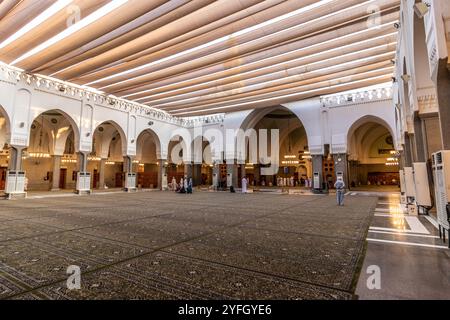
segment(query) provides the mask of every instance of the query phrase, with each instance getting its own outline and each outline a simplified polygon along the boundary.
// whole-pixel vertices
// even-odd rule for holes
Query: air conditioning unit
[[[401,199],[401,204],[405,204],[405,206],[407,202],[406,199],[406,184],[404,170],[402,169],[400,170],[399,171],[400,181]]]
[[[415,200],[416,195],[415,190],[414,179],[413,168],[411,167],[404,167],[405,188],[405,192],[406,196],[407,204],[413,204]]]
[[[77,174],[76,189],[76,193],[79,194],[90,194],[91,192],[91,174],[88,172],[78,172]]]
[[[447,213],[447,204],[449,203],[450,199],[450,150],[446,150],[444,151],[440,151],[432,154],[432,165],[435,189],[435,198],[439,228],[443,228],[449,231],[449,223]]]
[[[430,190],[430,185],[427,165],[424,161],[419,163],[413,163],[414,178],[416,201],[418,208],[423,210],[422,213],[427,213],[429,208],[431,208],[432,204]]]
[[[319,190],[317,189],[321,189],[320,176],[319,172],[314,172],[313,175],[313,188]]]

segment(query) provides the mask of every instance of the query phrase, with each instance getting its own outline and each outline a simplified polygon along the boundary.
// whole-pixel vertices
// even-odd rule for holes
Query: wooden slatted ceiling
[[[394,73],[391,61],[395,54],[397,35],[394,23],[398,21],[400,0],[150,0],[57,0],[2,0],[0,4],[0,60],[31,72],[49,75],[59,79],[95,88],[104,92],[158,108],[178,116],[189,116],[256,108],[388,82]],[[62,7],[19,37],[14,38],[23,27],[58,5]],[[73,24],[67,24],[73,6],[80,9],[81,19]]]

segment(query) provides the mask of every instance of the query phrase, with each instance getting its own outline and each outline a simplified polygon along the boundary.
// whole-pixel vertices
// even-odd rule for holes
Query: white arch
[[[125,156],[127,155],[127,142],[126,135],[122,127],[113,120],[106,120],[97,125],[94,129],[94,134],[99,133],[98,129],[103,126],[110,125],[112,128],[112,130],[106,131],[104,135],[102,133],[102,137],[101,155],[99,156],[103,157],[108,153],[112,141],[113,135],[116,131],[118,132],[121,140],[122,155]]]
[[[42,116],[49,113],[58,113],[63,116],[64,120],[68,122],[69,125],[74,133],[75,152],[79,152],[80,131],[75,119],[71,116],[65,112],[60,109],[51,109],[44,111],[34,116],[34,117],[30,122],[30,124],[28,130],[28,141],[30,141],[31,129],[31,127],[34,121],[40,122],[37,120]],[[63,135],[59,138],[63,139],[64,145],[68,135]],[[53,147],[55,150],[56,144],[57,143],[63,144],[62,143],[61,139],[58,143],[58,139],[57,138]]]
[[[1,149],[5,143],[10,143],[11,131],[11,123],[9,115],[3,107],[4,106],[0,105],[0,149]]]
[[[138,136],[136,145],[137,147],[137,155],[142,155],[143,149],[143,144],[145,140],[148,136],[152,138],[155,145],[156,151],[156,159],[162,159],[161,147],[161,142],[159,137],[157,133],[153,130],[148,128],[141,131]]]
[[[358,154],[358,151],[366,145],[366,147],[370,147],[382,134],[382,133],[386,131],[394,138],[393,130],[386,121],[378,117],[371,115],[366,115],[353,122],[351,126],[348,128],[347,133],[346,139],[347,143],[347,154],[349,154],[351,159],[355,153]],[[355,134],[358,129],[365,125],[369,124],[372,123],[379,126],[380,129],[375,128],[367,129],[357,143],[355,139]],[[380,131],[378,135],[374,134],[374,130]],[[366,143],[361,143],[366,139]]]

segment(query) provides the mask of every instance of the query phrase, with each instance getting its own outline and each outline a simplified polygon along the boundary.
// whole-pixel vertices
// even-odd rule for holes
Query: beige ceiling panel
[[[319,96],[322,95],[328,95],[350,90],[354,90],[385,83],[390,79],[390,75],[385,76],[370,78],[343,84],[333,87],[329,87],[317,89],[310,92],[304,92],[285,97],[277,97],[268,99],[256,100],[253,102],[248,103],[232,104],[219,108],[205,108],[204,110],[188,111],[180,111],[172,114],[176,116],[193,116],[213,114],[227,112],[232,112],[253,109],[265,108],[282,104],[301,100]]]
[[[238,111],[252,109],[263,108],[280,104],[297,101],[308,98],[324,95],[332,94],[345,91],[357,89],[388,82],[392,75],[385,75],[371,78],[364,77],[360,80],[339,83],[337,82],[327,82],[322,86],[316,89],[312,89],[309,91],[300,91],[297,93],[292,94],[288,96],[282,96],[263,99],[255,99],[254,101],[246,102],[231,103],[218,107],[203,107],[197,110],[187,110],[189,109],[182,110],[172,113],[173,115],[180,116],[189,116],[202,115],[226,112]],[[330,87],[327,85],[334,85],[334,87]]]
[[[0,20],[6,16],[9,12],[13,10],[15,6],[19,4],[21,0],[2,0],[4,1],[0,1]]]
[[[214,102],[208,103],[190,104],[187,106],[181,108],[184,110],[195,110],[204,108],[219,107],[237,103],[243,103],[260,99],[264,99],[293,94],[330,86],[377,76],[392,75],[394,67],[392,65],[387,68],[364,72],[356,74],[357,70],[350,70],[338,72],[334,74],[329,74],[313,79],[306,80],[304,85],[300,82],[293,84],[282,85],[277,87],[275,87],[268,91],[255,92],[250,95],[239,98],[229,98],[224,101]],[[171,112],[176,112],[180,109],[172,109]]]
[[[127,58],[130,55],[136,53],[180,35],[205,25],[222,18],[230,14],[237,12],[263,0],[247,0],[243,2],[239,0],[220,0],[212,3],[186,16],[165,25],[160,28],[146,34],[140,37],[130,41],[118,47],[91,58],[79,65],[64,72],[61,76],[65,78],[69,78],[78,83],[84,83],[73,78],[73,74],[80,75],[85,73],[107,65],[116,61]]]
[[[168,2],[138,18],[139,21],[143,20],[144,24],[129,31],[119,36],[117,36],[100,44],[97,39],[59,58],[54,61],[42,66],[40,70],[45,74],[51,74],[60,71],[110,50],[120,46],[145,34],[161,27],[199,9],[200,8],[213,2],[215,0],[178,0]]]
[[[82,18],[90,14],[112,0],[94,1],[76,0],[64,8],[41,24],[15,41],[0,50],[0,60],[9,63],[45,41],[65,30],[72,24],[73,24],[76,12],[73,10],[79,10],[80,16]]]
[[[110,32],[134,19],[166,2],[168,0],[154,0],[150,1],[134,0],[130,0],[118,8],[75,33],[67,37],[46,49],[18,63],[17,66],[27,70],[32,70],[69,52],[76,49],[85,44],[109,32]]]
[[[143,61],[155,60],[178,53],[179,51],[195,47],[201,44],[217,39],[218,37],[226,35],[245,28],[250,25],[254,25],[254,14],[264,10],[270,12],[275,11],[273,6],[287,0],[265,0],[245,9],[215,21],[202,27],[169,39],[154,46],[151,46],[146,49],[126,57],[109,65],[114,68],[114,72],[118,72],[130,69],[143,64]],[[80,75],[76,65],[74,68],[70,68],[60,73],[59,76],[66,79],[70,79],[75,82]],[[88,72],[86,81],[94,80],[109,75],[109,68],[101,68],[92,78]],[[193,2],[198,4],[198,1]],[[209,31],[214,30],[214,33]],[[286,4],[285,1],[282,5]]]
[[[210,82],[204,84],[202,89],[187,87],[181,91],[170,92],[145,99],[136,99],[135,101],[142,103],[146,103],[159,104],[187,98],[198,95],[208,94],[220,91],[235,89],[245,85],[250,85],[262,82],[283,78],[289,75],[301,73],[333,65],[340,63],[352,61],[356,59],[367,58],[390,51],[396,50],[395,35],[387,38],[381,37],[375,40],[356,43],[346,48],[332,50],[331,52],[321,52],[313,56],[307,56],[278,65],[271,67],[267,67],[263,70],[256,71]],[[385,45],[387,40],[392,44]]]
[[[239,56],[247,54],[253,51],[260,50],[290,40],[301,37],[308,37],[317,32],[323,32],[327,29],[331,30],[337,27],[338,21],[342,24],[347,23],[350,15],[353,19],[361,19],[367,17],[367,7],[363,6],[358,6],[347,10],[345,15],[339,12],[333,13],[336,11],[331,9],[333,19],[329,18],[321,18],[306,24],[297,26],[288,30],[284,30],[277,33],[258,38],[254,41],[249,42],[239,45],[208,55],[204,55],[197,53],[173,59],[145,68],[145,74],[138,76],[132,73],[106,80],[95,84],[96,87],[111,93],[119,91],[131,86],[145,83],[149,78],[153,77],[155,72],[159,70],[167,71],[171,66],[176,65],[174,72],[179,73],[185,72]],[[387,7],[398,1],[394,0],[383,0],[379,3],[381,8]],[[139,69],[139,73],[143,72]]]
[[[303,1],[285,2],[275,5],[281,1],[277,0],[267,0],[253,6],[237,12],[231,15],[213,22],[201,28],[195,29],[190,32],[186,32],[177,37],[173,37],[167,41],[151,46],[144,50],[121,60],[119,64],[115,63],[109,68],[103,68],[97,72],[94,72],[83,77],[72,78],[71,80],[81,83],[86,83],[120,72],[132,69],[150,62],[155,61],[198,46],[231,34],[295,10],[304,7],[307,3]],[[75,73],[70,69],[70,75],[80,75],[80,72]],[[67,77],[65,73],[64,77]]]
[[[134,94],[128,98],[134,99],[154,94],[176,90],[183,88],[187,88],[193,85],[197,85],[199,89],[209,87],[208,82],[215,81],[226,81],[227,78],[232,76],[239,77],[245,73],[256,70],[254,74],[250,74],[249,76],[260,74],[258,70],[269,66],[274,66],[284,62],[289,64],[291,60],[295,60],[300,58],[304,58],[310,55],[317,54],[328,50],[340,48],[340,46],[355,44],[363,40],[371,39],[377,37],[396,31],[393,26],[393,22],[398,20],[398,14],[394,13],[381,17],[382,24],[387,24],[384,27],[368,30],[365,22],[320,34],[314,37],[304,39],[252,54],[238,59],[230,60],[180,75],[175,73],[174,76],[163,79],[158,79],[158,73],[153,74],[153,79],[150,79],[144,86],[116,93],[122,95],[127,95]],[[386,39],[386,43],[392,42],[390,39]],[[140,91],[147,91],[142,93],[139,94]],[[280,67],[284,68],[286,66],[282,65]]]
[[[262,27],[240,35],[236,35],[228,39],[212,45],[192,51],[187,54],[180,55],[157,63],[153,61],[147,61],[148,63],[152,62],[152,65],[121,75],[117,75],[119,71],[112,67],[109,74],[115,76],[110,79],[105,80],[95,84],[98,88],[113,84],[125,80],[134,79],[128,82],[131,85],[144,81],[147,74],[176,65],[180,65],[184,63],[192,64],[193,69],[221,60],[229,59],[233,57],[242,55],[255,50],[259,50],[264,47],[275,45],[284,41],[288,41],[301,36],[306,36],[311,33],[323,29],[323,24],[327,24],[326,19],[320,19],[322,22],[310,20],[320,18],[324,10],[328,10],[327,13],[334,13],[338,9],[344,9],[350,4],[361,3],[363,0],[335,0],[333,6],[315,8],[303,13],[275,23],[277,32],[268,32]],[[104,76],[105,71],[101,71],[92,75],[76,79],[78,83],[85,84]],[[357,16],[366,15],[366,9],[359,8],[355,14]],[[189,68],[178,71],[183,72],[189,70]],[[382,0],[385,1],[396,1],[394,0]],[[185,51],[182,47],[180,51]],[[123,86],[117,85],[122,88]]]
[[[388,58],[394,58],[394,52],[389,56],[385,57],[384,61],[369,64],[360,62],[356,63],[352,66],[346,65],[339,65],[327,70],[321,70],[309,72],[295,77],[290,77],[266,84],[262,83],[255,86],[251,86],[240,88],[235,90],[220,92],[214,95],[202,96],[178,102],[178,104],[166,105],[150,104],[153,106],[168,111],[176,110],[181,108],[204,104],[214,104],[222,102],[227,103],[234,100],[239,99],[246,101],[256,96],[261,97],[263,94],[265,98],[282,94],[288,94],[299,91],[299,89],[306,85],[310,85],[322,82],[327,80],[331,81],[339,77],[352,77],[361,73],[372,71],[378,75],[383,75],[387,73],[387,70],[394,70]]]
[[[2,42],[12,35],[37,16],[44,11],[54,3],[54,0],[22,0],[0,20],[0,42]]]

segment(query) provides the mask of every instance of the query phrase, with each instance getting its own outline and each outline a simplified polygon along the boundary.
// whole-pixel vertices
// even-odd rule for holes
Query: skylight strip
[[[371,78],[335,85],[321,88],[310,90],[300,93],[290,94],[288,95],[271,98],[243,103],[228,106],[218,107],[201,110],[174,113],[175,116],[182,114],[182,115],[193,114],[203,113],[206,111],[212,111],[228,109],[239,106],[259,103],[264,102],[281,99],[288,98],[292,96],[303,94],[311,94],[325,90],[329,89],[333,89],[341,87],[368,81],[372,80],[374,81],[385,78],[387,76],[379,76]],[[389,82],[384,82],[383,85],[387,85],[392,84]],[[366,88],[367,86],[358,89],[362,90]],[[227,112],[225,111],[217,111],[220,112]],[[181,112],[184,109],[180,109]],[[344,92],[348,90],[342,91]]]
[[[42,51],[47,48],[77,32],[83,28],[100,19],[118,8],[128,2],[128,0],[113,0],[91,14],[60,33],[29,51],[11,63],[13,65],[18,63]]]
[[[298,92],[281,96],[274,97],[270,98],[262,99],[261,102],[269,101],[287,97],[290,97],[319,90],[327,89],[331,86],[328,85],[323,87],[316,89],[307,90],[303,92]],[[172,113],[179,113],[180,111],[199,108],[203,108],[203,110],[198,110],[201,112],[208,108],[208,104],[206,105],[202,105],[186,108],[171,110]],[[340,77],[332,79],[319,82],[320,83],[326,82],[347,81],[349,80],[349,76]],[[362,81],[366,81],[370,79],[382,78],[388,76],[386,75],[377,76],[368,78],[361,80],[357,80],[343,83],[342,85],[346,85],[351,84],[354,82]],[[220,107],[216,108],[227,108],[235,106],[246,105],[255,103],[254,101],[245,102],[237,103],[228,106]],[[372,73],[377,71],[376,69],[375,71],[365,72],[366,73]],[[209,104],[209,106],[213,106],[213,104]],[[394,69],[391,66],[390,69]],[[235,99],[238,101],[240,99]]]
[[[169,61],[174,59],[191,53],[223,42],[227,42],[237,37],[267,26],[271,24],[276,23],[291,17],[311,10],[329,3],[336,0],[323,0],[280,16],[256,25],[233,33],[231,34],[206,43],[201,45],[178,53],[131,69],[103,78],[88,83],[85,85],[91,85],[95,84],[99,82],[106,81],[118,77],[141,70],[164,62]],[[139,77],[134,78],[125,80],[128,81]],[[106,86],[101,89],[107,88],[109,86]],[[115,84],[123,83],[119,82]]]
[[[253,77],[246,79],[238,79],[234,82],[237,82],[246,81],[250,79],[261,79],[270,75],[282,72],[288,73],[292,70],[309,67],[322,64],[328,62],[332,62],[337,59],[344,58],[357,54],[364,54],[364,53],[389,47],[390,46],[395,46],[397,42],[391,42],[385,44],[374,47],[352,52],[339,56],[335,56],[325,59],[307,64],[308,65],[301,65],[277,71],[264,74],[259,76]],[[394,51],[390,51],[375,55],[348,62],[347,63],[352,63],[363,60],[368,60],[390,54],[395,53],[395,48]],[[148,102],[150,98],[140,98],[133,101],[142,101],[142,103]],[[160,99],[153,100],[152,103],[155,103],[170,98],[170,96]],[[179,95],[182,96],[194,93],[196,90],[190,90],[189,92]],[[219,80],[209,81],[212,82],[223,82],[223,80],[232,77],[226,77]],[[266,69],[272,68],[274,66],[264,67],[255,71],[260,71]],[[322,53],[318,53],[307,57],[312,57],[323,54]],[[318,70],[322,70],[326,68],[330,68],[330,66],[318,69]],[[246,75],[245,73],[237,75],[238,78],[243,75]],[[232,84],[233,82],[229,82],[223,86]],[[198,91],[207,90],[211,88],[206,88]],[[337,49],[332,50],[339,50],[339,48],[335,48]],[[303,60],[301,58],[297,60]],[[208,82],[203,83],[207,84]],[[188,88],[184,88],[184,90]]]
[[[369,32],[372,29],[365,29],[354,33],[350,33],[343,36],[297,49],[292,51],[285,52],[276,56],[272,56],[256,61],[244,65],[249,67],[274,58],[280,58],[287,55],[291,55],[298,52],[314,48],[345,39]],[[168,93],[175,92],[189,88],[193,89],[204,84],[207,84],[219,81],[224,79],[246,74],[253,72],[262,70],[283,64],[293,61],[304,59],[304,57],[300,57],[292,60],[285,61],[269,66],[240,73],[237,75],[232,75],[227,77],[189,86],[183,86],[182,88],[170,90],[136,99],[136,101],[143,98],[149,98]],[[393,32],[391,33],[360,41],[343,46],[322,51],[321,53],[328,53],[352,46],[379,39],[392,36],[397,34],[397,32]],[[160,89],[165,86],[145,90],[121,96],[124,98],[131,98],[134,96]],[[204,77],[204,76],[194,78],[177,82],[164,86],[180,85],[183,83],[192,81],[194,79],[198,79]],[[387,27],[392,26],[392,21],[379,26],[380,29]],[[238,66],[227,69],[227,71],[242,68],[242,66]]]
[[[123,25],[112,32],[104,35],[94,40],[83,46],[83,51],[88,51],[93,49],[105,43],[105,40],[112,39],[116,37],[124,36],[129,30],[126,29],[130,27],[130,24],[138,25],[142,25],[151,21],[152,21],[185,4],[187,2],[181,2],[169,1],[152,10],[141,16],[133,20],[129,23]],[[84,60],[68,66],[49,75],[51,76],[58,77],[59,74],[85,63]],[[189,0],[182,0],[185,1],[191,1]]]
[[[59,0],[56,2],[20,29],[5,40],[0,44],[0,49],[4,48],[21,37],[29,32],[47,20],[62,9],[70,4],[74,0]]]
[[[204,44],[202,46],[190,49],[162,59],[131,69],[96,80],[88,83],[87,85],[93,85],[103,81],[111,80],[111,79],[131,73],[138,71],[142,69],[168,61],[174,59],[191,52],[196,51],[204,47],[209,44]],[[349,10],[360,7],[365,6],[369,3],[376,1],[374,0],[370,0],[363,3],[331,13],[285,29],[279,31],[269,35],[256,39],[247,42],[244,44],[250,44],[256,42],[264,41],[265,37],[272,37],[277,34],[284,33],[307,24],[313,23],[317,21],[345,13]],[[133,77],[123,80],[101,87],[102,91],[103,90],[135,80],[148,76],[147,74],[137,76]],[[226,48],[222,50],[212,54],[215,54],[228,50],[231,48]],[[371,27],[372,29],[379,28],[379,26],[374,26],[376,27]],[[229,36],[226,36],[227,40]],[[201,59],[202,57],[195,59]],[[214,41],[221,40],[219,39]]]
[[[288,98],[292,96],[292,94],[283,96],[248,102],[242,103],[237,104],[229,106],[221,107],[210,108],[205,110],[200,110],[184,112],[179,112],[174,116],[180,115],[195,114],[202,113],[206,111],[211,111],[228,109],[239,106],[264,102],[272,100]],[[375,81],[379,79],[385,78],[387,76],[379,76],[377,77],[361,80],[345,83],[335,85],[317,89],[309,90],[299,94],[311,94],[325,90],[338,88],[366,81],[373,80]],[[379,85],[382,86],[387,86],[391,85],[392,87],[392,82],[384,82]],[[360,91],[370,87],[364,86],[366,87],[352,89]],[[227,111],[217,111],[223,113]],[[297,93],[293,95],[300,95]],[[339,94],[339,92],[333,94]],[[341,92],[347,92],[346,91]]]
[[[370,57],[362,58],[356,60],[338,64],[332,66],[328,66],[324,67],[311,71],[300,74],[296,74],[282,78],[261,82],[254,84],[245,86],[238,89],[251,89],[240,93],[248,93],[254,90],[250,90],[255,87],[256,91],[262,85],[270,87],[272,83],[275,85],[279,82],[283,80],[287,80],[291,79],[294,80],[297,78],[315,74],[320,73],[327,70],[332,70],[341,68],[345,66],[349,66],[349,68],[355,63],[366,62],[378,58],[385,56],[387,57],[395,55],[395,50],[389,52]],[[200,97],[205,97],[220,93],[224,93],[229,91],[233,91],[237,90],[236,88],[223,91],[209,94],[205,95],[200,95],[196,97],[191,97],[186,99],[178,100],[166,103],[159,103],[159,105],[157,101],[152,101],[152,105],[157,108],[161,106],[168,107],[172,105],[180,104],[186,103],[193,102]],[[393,67],[384,68],[380,68],[373,71],[379,71],[391,68]],[[299,81],[308,80],[312,78],[309,78],[304,79],[302,78],[297,80]],[[210,97],[213,98],[221,98],[229,95],[218,97]],[[380,62],[373,62],[376,63],[382,63]],[[265,87],[259,89],[265,89]],[[286,72],[289,73],[288,69]],[[357,67],[361,68],[362,66]]]
[[[155,108],[159,108],[163,107],[168,110],[171,108],[176,108],[178,104],[195,103],[195,100],[205,96],[199,96],[187,99],[179,100],[167,103],[158,104],[152,103]],[[393,66],[364,71],[363,73],[369,73],[392,70]],[[248,89],[255,88],[256,90],[267,89],[266,87],[260,88],[262,83],[256,84],[244,87]],[[305,73],[304,75],[309,75],[322,72],[325,70],[330,69],[330,67],[326,67],[317,70]],[[216,97],[211,97],[203,101],[197,101],[197,103],[202,103],[206,102],[211,99],[224,98],[229,97],[234,98],[228,94],[227,95]],[[278,79],[265,82],[263,83],[269,85],[280,81],[282,79]],[[347,62],[336,66],[336,68],[342,67],[346,65],[351,65],[353,62]],[[250,93],[255,90],[241,92],[238,94],[243,94]],[[298,77],[300,75],[296,75],[285,78],[285,79]],[[315,79],[313,78],[306,79],[299,79],[299,81],[308,80]],[[327,81],[334,81],[334,79],[324,80]],[[393,50],[390,54],[396,53]],[[252,96],[242,97],[243,98],[247,98]],[[287,90],[291,89],[293,88],[286,88]],[[351,75],[344,77],[351,77]],[[342,70],[337,72],[343,72]],[[363,66],[357,67],[362,68]],[[175,106],[170,107],[174,104]],[[365,58],[361,60],[366,60]],[[300,85],[301,87],[305,85]]]

